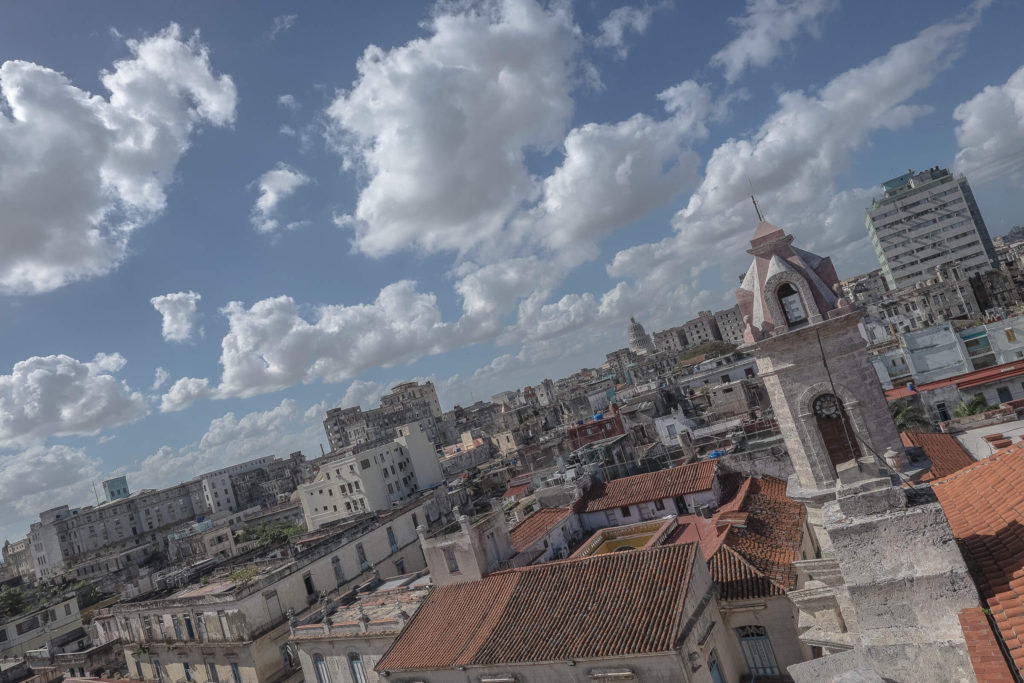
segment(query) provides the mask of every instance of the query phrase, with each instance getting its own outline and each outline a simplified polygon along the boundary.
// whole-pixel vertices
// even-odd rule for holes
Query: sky
[[[336,405],[372,407],[391,384],[414,379],[434,381],[444,409],[596,365],[624,344],[631,314],[651,331],[682,323],[703,310],[730,307],[756,218],[748,196],[754,191],[768,220],[790,231],[803,248],[832,257],[842,278],[878,267],[864,228],[864,211],[887,178],[937,165],[967,174],[993,237],[1024,221],[1020,193],[1024,172],[1024,2],[757,0],[712,3],[501,0],[476,2],[86,3],[43,1],[0,4],[0,536],[15,540],[47,507],[94,504],[101,480],[125,474],[132,490],[170,485],[227,464],[271,454],[321,454],[323,411]]]

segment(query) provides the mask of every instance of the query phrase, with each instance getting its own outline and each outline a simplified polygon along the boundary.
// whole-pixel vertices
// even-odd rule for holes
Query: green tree
[[[26,600],[25,595],[19,588],[5,586],[0,589],[0,614],[7,616],[11,616],[17,614],[24,608]]]
[[[972,398],[959,404],[954,411],[955,417],[965,417],[975,415],[991,409],[982,395],[978,394]]]
[[[890,412],[897,429],[901,432],[908,431],[913,432],[930,431],[932,425],[927,416],[918,404],[907,399],[900,399],[889,404]]]
[[[256,525],[245,526],[238,535],[238,542],[245,543],[251,541],[258,541],[260,546],[272,545],[284,542],[290,537],[304,532],[304,527],[281,521],[267,522]]]
[[[703,354],[708,358],[713,358],[725,355],[734,352],[737,348],[736,344],[715,340],[692,347],[684,351],[679,357],[680,362],[690,359]]]

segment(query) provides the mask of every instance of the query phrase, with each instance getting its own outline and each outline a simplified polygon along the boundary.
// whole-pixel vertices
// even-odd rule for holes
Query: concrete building
[[[931,465],[924,459],[911,460],[896,430],[858,328],[861,313],[838,296],[839,282],[830,259],[792,247],[793,237],[771,224],[760,222],[750,243],[753,262],[735,296],[749,322],[744,338],[757,361],[794,469],[787,488],[787,496],[804,503],[821,557],[799,562],[800,588],[787,593],[800,612],[799,621],[803,643],[823,648],[823,657],[788,667],[795,681],[834,681],[847,674],[897,680],[972,680],[973,672],[958,614],[963,608],[977,605],[978,597],[940,506],[901,484],[927,473]]]
[[[676,326],[665,330],[654,332],[652,336],[652,341],[658,353],[674,354],[678,354],[687,348],[688,345],[684,329],[680,326]]]
[[[417,611],[431,590],[430,577],[422,571],[385,580],[373,580],[327,604],[326,609],[297,622],[292,628],[290,644],[296,648],[305,681],[321,683],[377,683],[383,680],[373,668]]]
[[[866,213],[866,226],[889,289],[899,289],[929,279],[936,265],[956,261],[968,276],[998,267],[991,239],[967,179],[963,176],[955,176],[946,169],[934,167],[918,173],[911,171],[882,183],[883,195],[873,201]]]
[[[652,354],[656,351],[653,343],[641,324],[631,317],[627,329],[628,347],[633,354],[638,355]]]
[[[428,441],[417,422],[400,427],[398,436],[363,448],[345,456],[325,461],[311,483],[300,486],[298,490],[304,513],[307,529],[315,530],[327,523],[375,511],[388,510],[411,499],[416,492],[434,487],[444,480],[437,454],[432,443]]]
[[[273,456],[267,456],[229,466],[212,472],[204,473],[199,478],[207,508],[213,512],[233,512],[239,509],[234,489],[231,483],[232,476],[264,468],[273,460]]]
[[[712,341],[718,341],[722,340],[722,335],[718,326],[718,322],[714,314],[710,311],[700,311],[698,317],[683,324],[683,328],[689,345],[692,347]]]
[[[61,574],[64,569],[64,557],[62,551],[56,522],[71,515],[70,509],[65,505],[40,512],[40,520],[31,524],[28,538],[31,548],[31,554],[34,577],[41,580],[51,579]]]
[[[50,643],[83,628],[77,601],[73,594],[68,594],[46,601],[44,605],[23,611],[15,615],[0,618],[0,658],[23,656],[28,651],[43,648],[48,648]]]
[[[166,549],[166,534],[168,530],[207,512],[201,481],[193,481],[158,490],[147,489],[132,493],[127,497],[93,506],[71,510],[53,522],[59,541],[66,574],[73,578],[100,578],[111,582],[111,588],[116,586],[117,572],[142,561],[153,551]]]
[[[127,482],[126,476],[121,476],[104,481],[102,485],[106,499],[108,502],[127,497],[130,493]]]
[[[438,432],[438,423],[442,418],[442,413],[433,383],[428,381],[423,383],[409,382],[397,385],[380,399],[380,407],[365,411],[358,406],[343,409],[335,408],[327,411],[324,428],[332,451],[339,451],[349,446],[355,446],[391,437],[399,426],[417,422],[432,444],[444,440]]]
[[[5,572],[9,578],[17,577],[28,578],[33,576],[33,564],[30,539],[28,537],[12,542],[5,540],[2,552]]]
[[[745,326],[738,307],[734,306],[730,308],[715,312],[714,317],[720,334],[721,340],[727,342],[735,344],[741,344],[743,340],[743,334]]]
[[[155,592],[99,610],[93,617],[99,643],[121,639],[129,672],[137,679],[148,681],[230,681],[236,683],[274,683],[297,677],[301,665],[289,645],[289,614],[305,616],[308,608],[324,598],[336,598],[376,576],[391,577],[425,567],[414,527],[426,517],[418,502],[384,515],[371,517],[311,538],[288,552],[277,548],[219,565],[200,582]]]

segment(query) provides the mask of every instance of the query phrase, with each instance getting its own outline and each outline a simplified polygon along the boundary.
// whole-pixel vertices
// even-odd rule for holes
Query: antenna
[[[751,192],[750,196],[754,206],[759,222],[763,222],[765,220],[761,210],[756,199],[754,188],[752,182],[747,175],[748,184],[750,185]]]
[[[759,222],[763,222],[764,218],[755,196],[754,194],[751,194],[751,199],[757,215]]]
[[[91,482],[92,490],[93,491],[97,506],[100,504],[98,496],[95,485],[95,482]]]

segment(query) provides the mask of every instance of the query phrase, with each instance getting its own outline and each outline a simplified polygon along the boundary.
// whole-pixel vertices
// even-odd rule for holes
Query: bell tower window
[[[855,436],[852,426],[841,401],[834,394],[826,393],[815,398],[812,405],[816,423],[832,465],[836,467],[845,462],[855,459],[859,459],[862,455]]]
[[[808,316],[800,294],[792,284],[788,283],[783,283],[777,290],[777,296],[786,319],[787,326],[792,327],[803,324],[808,322]]]

